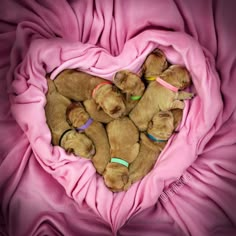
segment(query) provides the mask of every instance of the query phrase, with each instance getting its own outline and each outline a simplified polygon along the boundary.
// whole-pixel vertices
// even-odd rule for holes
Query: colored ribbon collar
[[[89,118],[86,123],[82,126],[78,128],[75,129],[78,131],[84,131],[86,129],[92,124],[93,120],[90,118]]]
[[[139,99],[143,96],[131,96],[130,99],[134,101],[139,100],[141,100]]]
[[[155,138],[154,136],[148,133],[147,132],[147,137],[151,140],[155,142],[165,142],[168,140],[163,140]]]
[[[93,89],[92,94],[92,98],[94,98],[96,91],[102,86],[108,84],[113,84],[109,81],[105,81],[107,82],[103,82],[99,84]]]
[[[126,161],[120,158],[114,157],[112,158],[111,159],[111,163],[118,163],[128,168],[129,167],[129,163]]]
[[[149,81],[153,81],[156,80],[156,77],[145,77],[145,80]]]
[[[160,84],[168,89],[173,91],[174,92],[178,92],[178,88],[170,84],[159,77],[157,77],[156,80],[159,84],[160,82]]]
[[[68,129],[64,131],[61,136],[59,140],[59,146],[61,146],[61,143],[62,139],[67,132],[72,131],[72,129]]]

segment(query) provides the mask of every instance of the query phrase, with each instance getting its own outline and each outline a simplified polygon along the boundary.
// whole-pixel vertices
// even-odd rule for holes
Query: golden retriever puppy
[[[125,94],[126,98],[126,104],[125,102],[126,108],[126,114],[128,114],[138,102],[142,96],[144,92],[145,88],[145,86],[140,77],[140,76],[130,71],[126,70],[121,70],[116,73],[113,80],[115,85]]]
[[[71,101],[67,98],[58,93],[52,80],[47,79],[48,89],[46,96],[47,102],[45,108],[46,120],[52,135],[52,145],[58,145],[65,149],[66,152],[75,154],[77,156],[81,156],[87,158],[92,158],[95,151],[94,146],[92,142],[85,134],[81,134],[77,132],[70,126],[66,120],[66,111],[67,107],[71,104]]]
[[[110,148],[106,131],[102,123],[96,121],[91,119],[89,115],[85,110],[81,103],[73,103],[67,107],[67,117],[72,126],[76,128],[78,132],[84,132],[93,142],[95,146],[96,152],[92,159],[93,164],[96,170],[99,174],[103,173],[106,166],[110,160]]]
[[[96,101],[95,103],[94,99],[88,99],[83,102],[83,104],[90,117],[95,121],[101,122],[106,124],[115,119],[111,117],[107,114],[101,109],[99,109],[98,111]]]
[[[128,117],[124,117],[110,122],[107,126],[107,132],[110,145],[110,153],[111,159],[106,168],[103,174],[105,184],[111,191],[116,192],[124,190],[124,186],[128,183],[128,168],[130,163],[134,161],[137,156],[139,152],[139,134],[138,130],[133,123]]]
[[[129,169],[129,180],[124,189],[126,190],[134,183],[140,180],[150,172],[162,150],[163,150],[168,140],[173,133],[174,129],[174,117],[171,111],[165,112],[161,111],[154,115],[153,120],[149,122],[149,127],[146,134],[142,133],[140,135],[140,151],[136,159],[130,164]]]
[[[148,124],[154,115],[156,113],[160,111],[167,111],[173,109],[184,109],[184,100],[193,98],[194,95],[195,94],[179,90],[182,90],[189,86],[191,82],[189,73],[184,67],[177,65],[172,65],[157,78],[157,80],[150,83],[142,97],[139,102],[130,113],[129,116],[133,121],[140,131],[146,131]]]
[[[63,71],[55,78],[54,82],[59,93],[68,98],[75,101],[82,101],[93,98],[98,106],[98,109],[101,108],[110,116],[114,118],[121,117],[124,113],[126,108],[121,94],[118,90],[114,88],[115,86],[110,82],[106,80],[99,77],[94,76],[84,72],[68,69]]]
[[[165,55],[160,49],[156,49],[150,53],[145,60],[141,68],[144,79],[148,82],[148,81],[152,81],[164,71],[168,67],[168,63]]]

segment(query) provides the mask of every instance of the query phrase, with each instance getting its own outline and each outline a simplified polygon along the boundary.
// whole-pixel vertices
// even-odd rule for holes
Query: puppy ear
[[[70,120],[68,118],[71,111],[76,108],[79,107],[83,107],[83,105],[79,102],[74,102],[70,103],[71,104],[67,107],[66,111],[66,115],[67,121]]]
[[[152,53],[158,56],[165,56],[163,52],[164,51],[159,50],[161,49],[156,48]]]
[[[114,82],[118,87],[126,78],[126,72],[122,70],[123,71],[119,71],[115,74],[114,78]]]

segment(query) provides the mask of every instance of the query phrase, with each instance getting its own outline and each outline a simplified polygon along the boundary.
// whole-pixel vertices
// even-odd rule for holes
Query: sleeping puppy
[[[191,83],[190,76],[188,72],[184,67],[177,65],[172,65],[157,78],[157,80],[150,83],[140,101],[130,113],[129,116],[133,121],[140,131],[146,131],[148,124],[152,118],[154,114],[160,111],[167,111],[173,109],[184,109],[184,104],[183,100],[193,98],[194,94],[183,91],[178,91],[184,89],[188,87]]]
[[[129,180],[124,189],[126,190],[134,183],[140,180],[150,172],[154,165],[157,159],[161,152],[164,148],[167,143],[168,139],[170,138],[173,133],[175,127],[175,123],[173,113],[170,111],[165,112],[161,111],[154,115],[152,121],[150,121],[148,129],[146,134],[142,133],[140,135],[141,140],[140,143],[140,151],[136,159],[130,164],[129,171]]]
[[[51,132],[52,136],[52,145],[58,145],[65,149],[66,152],[75,154],[77,156],[81,156],[87,158],[92,158],[95,152],[94,146],[92,142],[86,135],[78,133],[70,126],[66,120],[66,111],[67,107],[71,104],[70,100],[58,93],[52,80],[47,79],[48,89],[46,96],[47,102],[45,108],[46,117],[47,123]]]
[[[115,85],[125,94],[126,98],[126,114],[128,114],[134,107],[138,102],[138,101],[142,96],[144,92],[145,88],[145,86],[140,77],[140,76],[130,71],[126,70],[121,70],[116,73],[113,80]]]
[[[97,105],[94,99],[88,99],[83,102],[83,104],[90,117],[95,121],[101,122],[106,124],[115,119],[111,117],[107,114],[101,109],[99,110],[97,109]]]
[[[67,114],[67,116],[68,122],[80,132],[84,132],[93,142],[95,146],[96,152],[92,159],[93,164],[96,170],[99,174],[103,173],[106,166],[110,160],[110,148],[105,128],[104,128],[102,123],[95,121],[90,118],[88,113],[85,110],[81,103],[72,103],[72,104],[68,106],[66,114]]]
[[[112,157],[105,170],[103,176],[105,184],[111,191],[116,192],[124,190],[124,186],[128,183],[128,167],[130,163],[134,161],[137,156],[139,152],[139,134],[138,130],[133,123],[128,117],[124,117],[110,122],[107,126],[107,131],[108,137],[110,144],[110,156]]]
[[[114,118],[121,117],[124,113],[126,108],[121,94],[118,91],[110,82],[106,80],[89,74],[84,72],[68,69],[63,71],[55,78],[54,82],[59,93],[68,98],[75,101],[82,101],[93,98],[98,106],[98,109],[101,108],[110,116]]]
[[[143,64],[141,69],[144,79],[148,82],[153,80],[163,72],[168,67],[168,63],[164,54],[160,49],[156,49],[150,53],[147,57]]]

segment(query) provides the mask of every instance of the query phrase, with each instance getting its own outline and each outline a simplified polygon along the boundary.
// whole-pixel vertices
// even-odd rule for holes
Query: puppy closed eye
[[[158,115],[160,116],[158,117],[170,117],[170,114],[168,113],[162,113],[161,111]]]
[[[121,107],[119,106],[117,106],[109,112],[112,114],[114,114],[120,111],[121,109]]]

